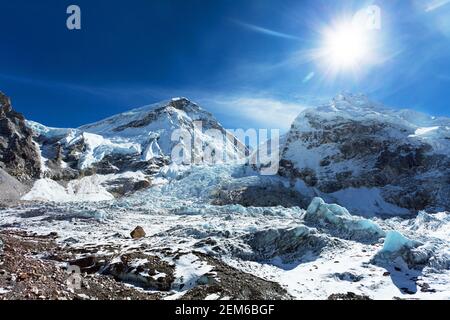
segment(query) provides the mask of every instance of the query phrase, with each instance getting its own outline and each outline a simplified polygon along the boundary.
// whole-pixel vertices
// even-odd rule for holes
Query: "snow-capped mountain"
[[[178,140],[172,141],[172,133],[178,129],[185,130],[193,137],[203,143],[198,146],[193,145],[192,158],[202,157],[202,148],[206,143],[211,148],[223,151],[228,159],[234,159],[243,155],[240,143],[233,136],[227,135],[226,131],[210,113],[202,109],[196,104],[185,98],[175,98],[170,101],[160,103],[132,110],[95,123],[82,126],[78,129],[84,132],[96,134],[117,142],[128,141],[140,145],[142,160],[148,160],[159,157],[169,157]],[[209,130],[218,130],[222,136],[218,138],[204,133]]]
[[[238,159],[244,155],[245,147],[233,136],[226,131],[211,114],[207,112],[194,103],[184,98],[174,98],[174,99],[136,109],[116,115],[101,121],[74,129],[51,128],[32,121],[27,121],[27,125],[34,133],[34,138],[40,147],[42,170],[42,177],[57,180],[71,180],[94,174],[110,175],[131,172],[140,172],[150,176],[158,171],[161,167],[174,161],[174,154],[179,157],[183,164],[203,163],[206,151],[217,153],[219,161],[224,161]]]
[[[257,179],[249,185],[220,186],[215,193],[215,204],[276,205],[306,207],[316,195],[340,204],[359,214],[368,216],[416,214],[420,210],[442,211],[450,208],[450,119],[432,117],[410,110],[393,110],[373,102],[363,95],[341,94],[325,105],[303,111],[294,122],[290,130],[281,140],[279,175],[284,179]],[[46,198],[56,186],[52,180],[69,182],[71,198],[104,200],[150,186],[160,170],[173,162],[173,150],[182,155],[189,155],[187,165],[203,158],[206,147],[222,155],[224,159],[235,159],[245,156],[245,147],[222,127],[213,116],[186,98],[176,98],[171,100],[135,109],[74,129],[51,128],[32,121],[16,120],[28,124],[20,129],[28,134],[27,150],[32,151],[39,145],[36,157],[29,156],[27,161],[35,160],[27,169],[33,169],[34,178],[40,177],[48,180],[39,186],[39,198]],[[97,197],[81,195],[78,191],[89,190],[89,186],[97,192]],[[214,129],[218,135],[209,134]]]
[[[297,117],[286,137],[286,141],[281,155],[280,174],[290,179],[306,194],[324,196],[359,213],[368,215],[414,213],[420,210],[450,210],[450,119],[431,117],[421,113],[409,110],[392,110],[370,101],[367,97],[361,95],[341,94],[332,100],[329,104],[305,110]]]

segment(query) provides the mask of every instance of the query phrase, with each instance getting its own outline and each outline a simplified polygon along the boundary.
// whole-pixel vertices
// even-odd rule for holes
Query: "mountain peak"
[[[170,105],[176,108],[192,103],[188,98],[184,97],[175,97],[170,100],[169,105]]]
[[[175,97],[170,100],[165,107],[171,107],[175,109],[187,112],[196,112],[203,111],[203,109],[195,103],[188,99],[189,98],[181,97]]]
[[[12,110],[11,107],[11,102],[9,97],[4,94],[4,93],[0,91],[0,108],[6,112],[10,112]]]
[[[195,103],[184,97],[177,97],[168,100],[137,108],[118,114],[91,124],[85,125],[79,128],[80,130],[98,134],[105,134],[109,136],[115,136],[119,133],[127,130],[130,135],[141,135],[145,132],[163,129],[178,125],[180,121],[188,122],[202,119],[215,121],[214,117]]]
[[[363,104],[361,103],[367,104],[371,104],[371,102],[367,95],[360,93],[355,94],[347,91],[343,91],[337,95],[332,99],[332,102],[336,103],[343,102],[347,102],[353,104]]]
[[[326,104],[304,110],[296,120],[294,124],[303,123],[305,117],[320,118],[326,121],[351,120],[354,121],[373,121],[396,126],[401,126],[412,129],[415,129],[419,127],[450,126],[450,119],[445,117],[436,117],[417,111],[409,109],[392,108],[372,100],[367,96],[363,94],[354,94],[346,92],[339,94]]]
[[[365,94],[355,94],[344,92],[331,99],[328,103],[306,109],[296,118],[293,125],[298,127],[308,123],[310,118],[319,118],[323,121],[357,120],[379,120],[383,119],[388,121],[395,117],[396,110],[386,108],[382,105],[371,100]]]

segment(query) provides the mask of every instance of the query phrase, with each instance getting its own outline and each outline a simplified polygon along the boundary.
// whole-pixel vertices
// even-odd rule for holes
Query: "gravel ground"
[[[116,281],[112,277],[96,274],[82,274],[82,283],[79,289],[69,286],[67,282],[70,276],[65,268],[65,264],[45,258],[47,256],[62,254],[62,249],[56,245],[54,239],[56,235],[39,236],[18,231],[0,231],[0,238],[3,244],[0,261],[0,299],[7,300],[43,300],[102,299],[114,300],[139,299],[158,299],[160,295],[153,293],[141,292],[137,289]]]
[[[212,295],[218,298],[238,300],[247,299],[264,300],[293,299],[278,283],[268,281],[238,270],[210,256],[197,252],[191,252],[200,260],[212,266],[212,270],[204,275],[194,287],[179,294],[171,289],[174,278],[175,267],[163,261],[155,255],[150,255],[137,251],[124,253],[117,259],[113,260],[108,252],[118,252],[116,247],[97,246],[97,248],[73,249],[68,246],[60,247],[56,241],[58,234],[38,235],[23,231],[7,229],[0,231],[0,300],[114,300],[152,300],[165,298],[189,300],[202,300]],[[152,288],[141,286],[135,281],[137,272],[150,274],[156,270],[163,270],[166,276],[150,284]],[[136,258],[146,261],[138,269],[130,267],[128,264]],[[70,274],[69,265],[79,267],[80,273]]]

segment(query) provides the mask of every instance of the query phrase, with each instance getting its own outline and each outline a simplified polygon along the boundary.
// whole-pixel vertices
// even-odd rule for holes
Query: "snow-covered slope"
[[[42,167],[42,178],[67,181],[94,174],[108,175],[129,172],[142,172],[149,176],[153,175],[163,166],[176,161],[185,164],[197,164],[205,162],[210,163],[231,161],[241,158],[245,152],[245,147],[222,127],[213,116],[194,103],[184,98],[175,98],[171,100],[140,108],[116,115],[101,121],[74,129],[51,128],[32,121],[27,121],[27,125],[33,131],[35,141],[39,145]]]
[[[29,188],[28,188],[13,177],[7,173],[7,172],[0,168],[0,202],[5,201],[9,202],[13,201],[18,200],[27,192]]]
[[[353,206],[363,214],[395,214],[411,212],[416,214],[418,210],[427,209],[437,211],[450,209],[450,119],[432,117],[410,110],[393,110],[372,102],[363,95],[341,94],[326,105],[303,111],[294,122],[287,136],[282,153],[280,174],[295,181],[300,180],[316,193],[327,196],[346,205],[357,204],[362,195],[366,198],[362,206]]]

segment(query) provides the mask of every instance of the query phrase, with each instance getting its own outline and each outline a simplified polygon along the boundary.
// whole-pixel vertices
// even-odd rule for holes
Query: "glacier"
[[[91,246],[118,246],[120,252],[127,252],[133,248],[150,246],[152,252],[160,250],[187,254],[180,262],[168,254],[159,253],[162,259],[175,262],[176,268],[174,287],[167,293],[167,299],[180,298],[197,284],[206,281],[202,276],[209,273],[211,267],[192,256],[194,251],[214,256],[231,266],[264,279],[277,282],[297,299],[325,299],[333,293],[355,292],[374,299],[409,298],[432,299],[450,299],[449,239],[450,215],[446,212],[431,215],[424,212],[412,219],[398,218],[364,218],[353,215],[346,209],[334,204],[327,204],[322,198],[315,198],[307,210],[297,207],[246,207],[239,205],[211,205],[211,196],[218,185],[253,183],[253,180],[270,180],[274,178],[258,176],[253,170],[237,165],[184,167],[172,166],[163,168],[158,175],[161,183],[123,198],[92,203],[80,202],[55,202],[4,209],[0,218],[0,223],[43,234],[58,230],[58,241],[74,248],[85,248]],[[432,257],[427,255],[428,263],[418,271],[407,268],[397,271],[376,259],[380,252],[397,250],[417,241],[433,252]],[[406,290],[386,274],[386,270],[396,277],[406,277],[409,272],[419,286],[425,283],[433,288],[433,292],[427,292]],[[139,223],[149,235],[137,242],[127,238],[127,234]]]

